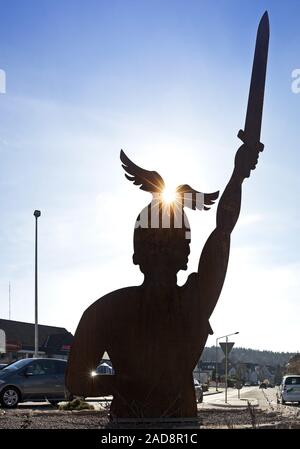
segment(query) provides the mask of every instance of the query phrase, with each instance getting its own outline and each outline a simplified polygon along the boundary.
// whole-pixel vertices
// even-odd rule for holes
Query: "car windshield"
[[[300,376],[298,377],[290,376],[292,377],[287,377],[285,381],[285,384],[288,385],[300,385]]]
[[[2,371],[12,371],[17,370],[21,368],[27,364],[28,364],[29,359],[24,359],[17,361],[5,367]]]

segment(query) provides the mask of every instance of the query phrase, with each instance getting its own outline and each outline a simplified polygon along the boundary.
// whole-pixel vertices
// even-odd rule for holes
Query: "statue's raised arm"
[[[213,311],[222,289],[227,269],[230,246],[230,235],[236,224],[240,213],[242,190],[242,184],[245,178],[249,178],[251,170],[255,169],[261,145],[257,149],[248,147],[244,144],[238,150],[235,157],[235,166],[231,177],[220,199],[217,210],[216,227],[208,239],[203,249],[200,259],[198,269],[202,300],[205,305],[209,317]]]
[[[211,315],[221,292],[227,269],[230,246],[230,235],[235,226],[239,216],[241,204],[242,184],[245,178],[249,178],[251,170],[255,169],[258,160],[259,152],[263,151],[264,147],[260,140],[265,84],[269,38],[269,23],[268,14],[266,11],[261,20],[258,28],[254,58],[246,117],[244,130],[239,130],[238,137],[244,142],[236,153],[233,173],[220,200],[217,211],[216,228],[208,239],[204,247],[200,258],[198,270],[203,304],[205,304],[208,317]]]

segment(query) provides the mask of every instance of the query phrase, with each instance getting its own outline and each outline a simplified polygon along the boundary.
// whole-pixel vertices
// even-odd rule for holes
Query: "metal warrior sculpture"
[[[165,213],[161,194],[164,184],[158,173],[144,170],[133,164],[122,151],[121,158],[128,178],[143,189],[153,193],[153,201],[139,214],[134,233],[134,261],[145,275],[143,285],[120,289],[106,295],[91,305],[84,313],[78,326],[69,358],[66,381],[69,392],[84,397],[112,395],[111,418],[165,418],[195,417],[197,412],[192,372],[201,355],[208,336],[212,332],[209,321],[222,289],[228,264],[231,234],[239,217],[241,202],[242,183],[256,166],[259,154],[263,149],[260,138],[269,36],[269,24],[267,12],[262,18],[258,29],[245,127],[238,135],[243,143],[236,153],[233,173],[222,195],[217,208],[216,227],[206,242],[200,257],[198,271],[190,275],[182,287],[177,286],[177,271],[187,268],[190,242],[188,222],[183,211],[188,197],[188,207],[207,209],[216,199],[219,194],[200,194],[186,185],[177,189],[177,199]],[[109,355],[115,371],[115,375],[90,376],[106,350]],[[177,224],[183,216],[182,225]],[[170,223],[164,226],[167,217]]]

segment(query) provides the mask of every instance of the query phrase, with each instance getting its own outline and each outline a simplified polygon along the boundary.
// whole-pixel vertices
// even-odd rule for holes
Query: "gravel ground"
[[[54,410],[49,410],[45,411],[21,410],[0,410],[0,429],[92,429],[117,428],[109,423],[108,411],[90,411],[70,412]],[[266,410],[250,408],[242,408],[236,409],[232,408],[220,409],[204,409],[198,412],[200,428],[227,428],[231,429],[246,428],[296,428],[300,429],[300,408],[296,407],[278,406],[276,410]],[[159,428],[153,424],[148,426],[142,425],[136,427],[142,428]],[[126,425],[122,428],[133,428],[135,427]],[[165,425],[160,428],[168,428]]]
[[[255,428],[257,429],[262,428],[300,428],[300,412],[296,420],[295,414],[282,413],[282,411],[273,411],[257,409],[253,408],[251,409],[227,409],[202,411],[201,413],[202,423],[204,428],[227,428],[231,429],[246,428]]]

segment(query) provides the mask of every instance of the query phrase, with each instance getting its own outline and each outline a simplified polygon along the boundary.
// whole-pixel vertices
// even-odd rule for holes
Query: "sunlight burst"
[[[164,202],[168,203],[169,204],[175,201],[177,196],[176,190],[167,187],[163,190],[162,194]]]

